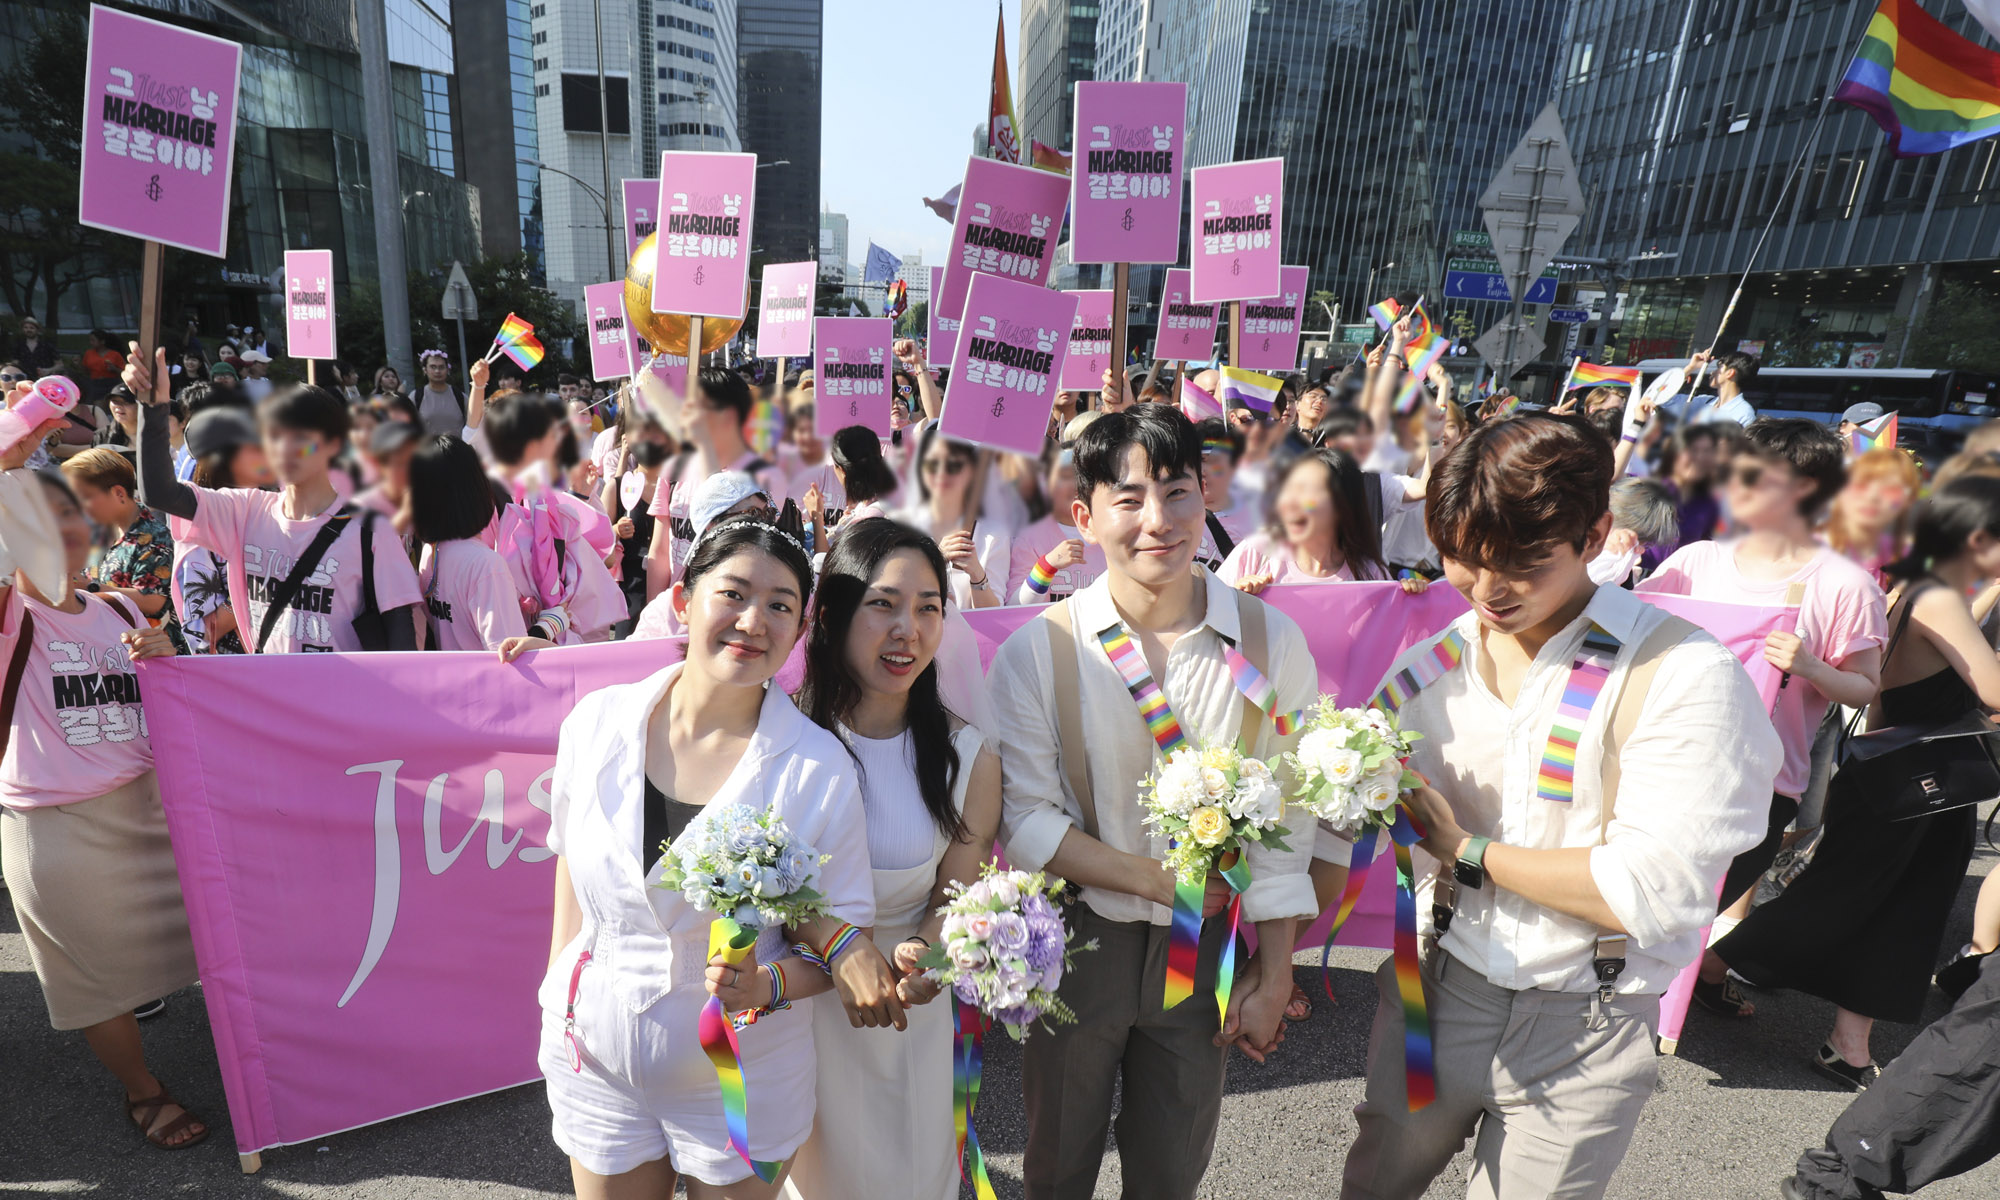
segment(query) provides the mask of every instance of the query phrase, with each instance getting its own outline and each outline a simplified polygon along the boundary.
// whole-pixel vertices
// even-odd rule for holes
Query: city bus
[[[2000,415],[2000,378],[1968,370],[1904,368],[1817,368],[1764,366],[1744,394],[1761,416],[1798,417],[1835,423],[1850,405],[1870,400],[1898,414],[1898,442],[1933,457],[1954,453],[1969,430]],[[1642,361],[1640,367],[1648,379],[1670,369],[1685,366],[1685,360],[1661,358]]]

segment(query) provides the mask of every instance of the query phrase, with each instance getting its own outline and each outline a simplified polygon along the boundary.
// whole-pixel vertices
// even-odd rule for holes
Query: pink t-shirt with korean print
[[[14,660],[25,613],[33,616],[32,638],[18,683],[5,755],[0,758],[0,806],[20,810],[73,803],[104,795],[151,770],[153,759],[137,678],[121,635],[146,623],[119,615],[136,616],[127,598],[82,594],[83,612],[70,614],[27,598],[20,587],[13,587],[0,614],[0,671]]]
[[[460,539],[426,547],[420,573],[428,619],[429,646],[444,651],[497,649],[505,639],[527,633],[521,602],[508,562],[496,551],[475,539]]]

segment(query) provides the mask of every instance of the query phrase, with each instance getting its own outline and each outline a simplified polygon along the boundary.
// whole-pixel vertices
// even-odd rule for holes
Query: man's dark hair
[[[190,407],[183,397],[175,396],[168,400],[168,412],[171,417],[185,425],[190,415]]]
[[[416,538],[423,543],[434,544],[478,536],[490,522],[495,512],[495,499],[477,451],[453,435],[439,435],[424,441],[412,456],[409,469],[410,504]]]
[[[260,422],[265,428],[318,433],[330,440],[344,442],[349,435],[351,425],[346,402],[329,390],[310,384],[297,384],[275,393],[262,402],[257,409]]]
[[[700,369],[698,381],[700,388],[711,406],[733,408],[740,422],[748,419],[754,404],[753,394],[740,373],[730,368],[707,366]]]
[[[1335,438],[1364,432],[1375,433],[1372,419],[1362,409],[1344,408],[1332,411],[1322,420],[1312,433],[1312,440],[1317,444],[1325,444]]]
[[[1426,530],[1442,557],[1476,568],[1517,571],[1534,565],[1561,544],[1582,551],[1595,524],[1607,511],[1614,467],[1612,445],[1582,418],[1531,413],[1508,420],[1484,423],[1467,434],[1436,466],[1428,486]]]
[[[1614,409],[1603,409],[1586,415],[1587,422],[1616,446],[1622,436],[1626,411],[1622,405]]]
[[[582,381],[578,376],[570,373],[560,373],[557,378],[558,387],[579,385]]]
[[[1816,485],[1812,493],[1800,502],[1800,512],[1809,517],[1819,512],[1845,485],[1847,472],[1843,442],[1832,428],[1808,418],[1767,418],[1754,421],[1745,432],[1745,441],[1738,452],[1768,461],[1786,463],[1797,477],[1811,480]]]
[[[1246,449],[1246,437],[1224,418],[1210,417],[1196,424],[1196,431],[1205,450],[1212,443],[1226,443],[1229,447],[1232,466],[1239,463]]]
[[[1127,451],[1135,445],[1143,451],[1156,480],[1184,476],[1199,480],[1201,471],[1200,438],[1195,426],[1177,408],[1161,405],[1139,405],[1121,412],[1107,413],[1089,425],[1073,444],[1079,498],[1091,506],[1098,487],[1115,487],[1120,481]]]
[[[1735,351],[1724,354],[1715,361],[1718,369],[1729,369],[1735,373],[1735,384],[1739,390],[1746,390],[1754,383],[1761,365],[1758,356],[1742,351]]]
[[[511,466],[521,463],[529,446],[546,435],[558,419],[553,407],[539,395],[520,392],[505,392],[488,401],[482,426],[494,459],[500,464]]]
[[[212,407],[240,407],[235,397],[217,396],[211,386],[206,380],[197,380],[183,387],[177,398],[185,403],[190,418]]]

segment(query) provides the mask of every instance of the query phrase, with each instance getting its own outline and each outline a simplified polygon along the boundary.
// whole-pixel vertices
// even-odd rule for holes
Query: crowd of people
[[[1090,1197],[1114,1120],[1126,1194],[1192,1198],[1212,1156],[1230,1048],[1263,1062],[1311,1012],[1288,948],[1347,888],[1354,843],[1326,825],[1283,850],[1255,849],[1241,910],[1260,948],[1238,967],[1226,1017],[1199,1003],[1161,1008],[1175,884],[1136,798],[1160,751],[1134,700],[1164,704],[1190,736],[1273,758],[1298,740],[1246,703],[1231,657],[1251,656],[1284,712],[1310,705],[1318,680],[1305,632],[1262,597],[1273,587],[1367,580],[1456,588],[1471,609],[1390,673],[1449,659],[1399,710],[1419,742],[1420,928],[1437,1100],[1411,1112],[1404,1055],[1405,981],[1387,960],[1343,1197],[1417,1197],[1472,1138],[1474,1195],[1601,1196],[1653,1091],[1660,994],[1699,957],[1698,1003],[1732,1021],[1756,1019],[1741,984],[1827,998],[1838,1016],[1808,1068],[1864,1097],[1782,1186],[1800,1200],[1867,1197],[1968,1169],[1994,1148],[1993,1016],[2000,1011],[2000,885],[1983,887],[1969,941],[1947,946],[1952,908],[1977,843],[1976,804],[1894,814],[1839,769],[1856,730],[1961,727],[2000,705],[2000,421],[1932,471],[1903,450],[1849,451],[1846,428],[1881,414],[1858,405],[1839,425],[1755,416],[1752,355],[1690,362],[1717,385],[1669,406],[1611,387],[1568,394],[1542,412],[1502,393],[1469,399],[1436,367],[1403,413],[1408,320],[1337,373],[1290,377],[1268,412],[1223,403],[1216,371],[1179,363],[1107,372],[1100,392],[1059,396],[1039,458],[983,451],[939,432],[946,386],[916,341],[897,342],[891,437],[817,421],[813,374],[699,365],[680,392],[649,371],[608,390],[564,374],[551,389],[425,350],[418,383],[325,363],[315,384],[276,384],[258,331],[145,357],[93,334],[89,402],[0,454],[1,859],[53,1025],[82,1031],[154,1146],[189,1148],[209,1132],[146,1067],[137,1018],[197,976],[132,662],[165,655],[454,650],[518,656],[619,639],[684,639],[674,667],[585,697],[561,727],[548,840],[558,866],[540,1051],[556,1139],[584,1196],[744,1197],[957,1196],[950,1007],[917,963],[940,937],[939,903],[1002,846],[1010,864],[1067,879],[1079,955],[1061,990],[1078,1021],[1033,1032],[1023,1050],[1027,1196]],[[760,937],[753,964],[707,956],[709,915],[656,887],[664,846],[711,804],[772,810],[822,853],[826,917]],[[1638,597],[1648,591],[1799,610],[1761,649],[1784,682],[1771,709],[1721,642]],[[763,1017],[741,1040],[751,1158],[788,1165],[768,1184],[735,1151],[694,1017],[709,994]],[[1874,1021],[1917,1022],[1935,977],[1959,1005],[1886,1069],[1870,1052]],[[983,673],[965,610],[1042,605]],[[27,326],[1,377],[16,404],[58,362]],[[1536,781],[1567,728],[1574,793],[1552,801]],[[1194,992],[1212,991],[1225,924],[1205,921]]]

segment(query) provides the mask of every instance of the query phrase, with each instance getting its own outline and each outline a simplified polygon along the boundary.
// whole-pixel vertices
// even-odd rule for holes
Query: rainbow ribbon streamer
[[[1225,647],[1225,657],[1237,689],[1242,696],[1270,718],[1278,735],[1285,736],[1296,730],[1302,722],[1302,711],[1279,712],[1275,685],[1233,645]]]
[[[761,1181],[771,1182],[784,1164],[753,1159],[749,1154],[747,1131],[747,1097],[737,1032],[724,1010],[719,997],[709,996],[700,1013],[698,1031],[700,1043],[715,1070],[723,1104],[727,1132],[731,1148],[746,1162]],[[733,965],[748,961],[757,936],[755,931],[746,929],[729,917],[711,920],[708,958],[721,954]]]
[[[1162,1009],[1171,1010],[1193,995],[1207,880],[1197,879],[1191,883],[1176,878]]]
[[[955,1131],[962,1178],[972,1185],[977,1200],[996,1200],[978,1140],[974,1120],[983,1069],[983,1035],[988,1022],[975,1006],[954,998],[953,1105]]]
[[[1570,803],[1573,799],[1577,749],[1594,707],[1605,686],[1621,645],[1617,639],[1594,623],[1586,633],[1564,687],[1551,727],[1537,779],[1537,797],[1555,803]]]
[[[1228,1002],[1236,972],[1242,895],[1251,883],[1251,873],[1244,855],[1232,851],[1228,865],[1218,864],[1220,872],[1232,889],[1228,910],[1228,929],[1226,939],[1220,948],[1215,990],[1219,1025],[1226,1022]]]
[[[1436,1086],[1432,1041],[1420,970],[1415,910],[1414,873],[1409,846],[1421,836],[1406,811],[1399,810],[1391,831],[1398,877],[1395,917],[1393,959],[1405,1024],[1406,1089],[1409,1112],[1420,1111],[1435,1100]]]
[[[1378,826],[1370,825],[1364,828],[1353,847],[1350,859],[1350,868],[1345,888],[1322,948],[1322,977],[1323,989],[1330,1001],[1336,1000],[1330,978],[1330,953],[1337,937],[1354,910],[1366,881],[1369,867],[1374,862],[1379,831]]]
[[[1026,581],[1031,590],[1039,595],[1048,593],[1057,573],[1048,564],[1046,556],[1038,558],[1029,571]]]
[[[1138,707],[1141,716],[1163,754],[1169,755],[1186,742],[1183,731],[1159,686],[1153,678],[1142,653],[1120,626],[1115,625],[1099,632],[1099,639],[1108,657],[1121,676]]]

